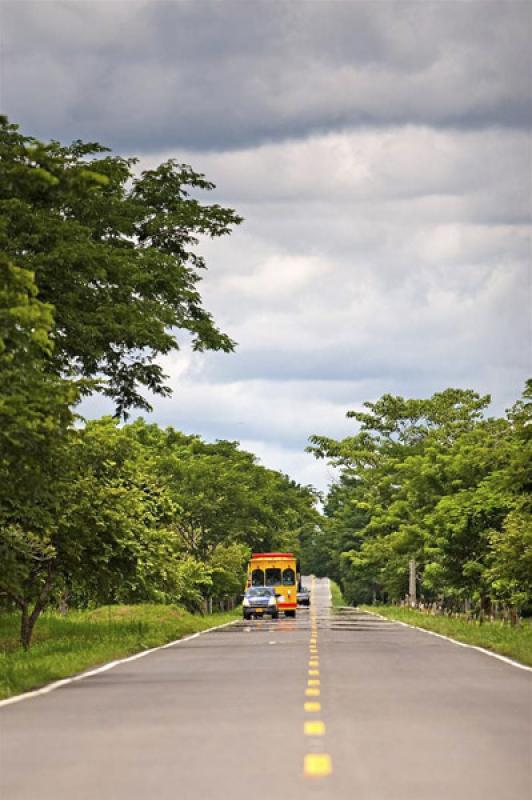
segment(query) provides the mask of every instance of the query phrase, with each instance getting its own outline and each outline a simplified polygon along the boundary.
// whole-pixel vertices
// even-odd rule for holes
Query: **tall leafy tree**
[[[442,578],[441,551],[437,557],[429,539],[435,509],[458,487],[456,470],[465,459],[467,466],[460,477],[465,486],[485,475],[480,454],[476,468],[464,443],[462,456],[457,452],[458,443],[477,436],[489,399],[469,390],[448,389],[428,399],[407,399],[386,395],[374,403],[365,403],[364,411],[348,413],[361,425],[359,433],[340,442],[313,436],[311,450],[316,456],[329,458],[341,471],[340,483],[332,495],[336,500],[333,506],[326,505],[333,527],[340,532],[344,519],[352,530],[353,546],[338,540],[336,560],[343,568],[342,576],[346,594],[353,600],[367,600],[370,595],[399,598],[406,592],[408,584],[408,561],[415,556],[422,576],[427,562],[431,562],[425,586],[428,590],[437,573]],[[454,473],[449,462],[451,455],[455,458]],[[465,569],[473,570],[473,560]],[[470,446],[476,452],[474,438]],[[441,543],[436,534],[435,544]]]
[[[194,251],[199,237],[218,237],[228,234],[242,220],[232,209],[201,203],[195,194],[212,190],[215,186],[190,166],[171,160],[138,175],[135,170],[136,160],[115,156],[99,144],[77,141],[66,147],[55,141],[43,143],[22,134],[17,126],[0,116],[0,251],[4,258],[34,274],[40,302],[55,308],[54,348],[51,365],[57,374],[102,379],[102,391],[114,399],[118,414],[126,414],[133,405],[148,409],[149,404],[141,392],[170,393],[157,358],[178,347],[178,331],[189,333],[194,349],[231,351],[235,343],[217,328],[210,314],[204,309],[198,285],[206,262]]]

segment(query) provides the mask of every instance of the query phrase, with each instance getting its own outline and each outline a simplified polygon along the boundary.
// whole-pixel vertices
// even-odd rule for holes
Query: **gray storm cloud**
[[[192,2],[33,2],[4,0],[1,7],[4,48],[2,106],[37,135],[73,138],[83,135],[123,150],[147,152],[176,147],[198,150],[228,149],[344,128],[413,124],[446,127],[482,128],[487,126],[526,127],[532,118],[529,86],[531,23],[530,4],[516,1],[428,2],[337,2],[317,0]]]

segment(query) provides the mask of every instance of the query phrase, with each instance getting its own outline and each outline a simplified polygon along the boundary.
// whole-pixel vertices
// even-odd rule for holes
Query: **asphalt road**
[[[477,652],[352,610],[335,614],[329,608],[328,582],[315,580],[311,611],[300,610],[296,620],[239,622],[43,695],[0,708],[0,800],[187,800],[271,800],[311,798],[350,800],[521,800],[531,796],[532,674]]]

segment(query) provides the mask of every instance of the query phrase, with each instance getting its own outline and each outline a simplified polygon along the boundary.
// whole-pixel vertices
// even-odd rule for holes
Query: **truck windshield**
[[[269,597],[273,595],[272,590],[267,587],[257,587],[249,589],[246,593],[246,596],[251,597],[260,597],[267,596]]]

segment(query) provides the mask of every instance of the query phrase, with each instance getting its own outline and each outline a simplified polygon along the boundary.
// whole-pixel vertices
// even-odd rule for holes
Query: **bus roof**
[[[278,552],[274,553],[254,553],[251,555],[252,560],[259,559],[268,559],[285,558],[294,559],[293,553],[283,553]]]

